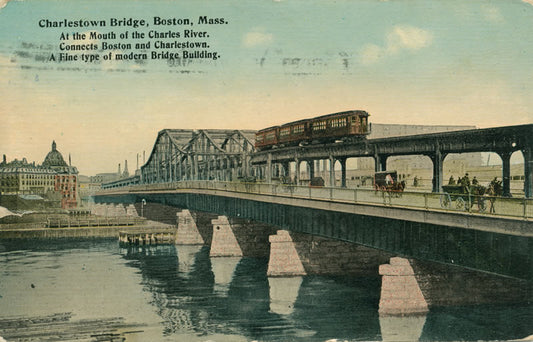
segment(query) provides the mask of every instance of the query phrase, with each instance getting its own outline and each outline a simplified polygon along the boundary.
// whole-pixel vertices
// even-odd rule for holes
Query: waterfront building
[[[45,195],[55,190],[55,171],[41,166],[36,166],[35,163],[28,163],[25,157],[20,161],[16,159],[8,163],[6,160],[6,156],[4,154],[4,159],[0,166],[0,194],[28,194]]]
[[[78,189],[77,180],[78,170],[70,164],[65,162],[61,153],[57,150],[55,141],[52,142],[52,150],[48,153],[43,162],[42,166],[55,171],[55,192],[61,194],[61,208],[73,208],[77,207],[77,199]],[[70,155],[69,157],[69,163],[70,161]]]
[[[39,195],[51,200],[55,200],[59,201],[62,208],[77,208],[78,190],[77,180],[78,170],[71,165],[66,163],[58,149],[54,140],[52,144],[52,149],[47,155],[41,165],[36,165],[35,162],[29,164],[25,158],[20,161],[16,159],[8,163],[5,154],[3,160],[0,164],[0,194],[27,195]]]

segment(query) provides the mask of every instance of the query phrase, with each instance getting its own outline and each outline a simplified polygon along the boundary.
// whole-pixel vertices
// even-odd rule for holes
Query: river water
[[[425,316],[406,318],[380,318],[378,314],[380,278],[313,276],[291,278],[266,278],[267,260],[254,258],[210,258],[208,248],[188,246],[154,246],[143,248],[120,248],[115,239],[66,240],[17,240],[0,242],[0,335],[9,340],[25,329],[36,336],[43,330],[49,340],[69,340],[60,333],[71,323],[78,331],[82,326],[89,330],[109,323],[111,319],[119,319],[120,323],[114,332],[130,341],[334,341],[422,340],[436,341],[453,340],[502,340],[523,338],[533,334],[533,306],[508,305],[443,308],[434,308]],[[24,318],[56,314],[70,313],[68,323],[51,323],[31,329],[24,325],[15,329],[5,321],[15,318],[16,322],[25,322]]]

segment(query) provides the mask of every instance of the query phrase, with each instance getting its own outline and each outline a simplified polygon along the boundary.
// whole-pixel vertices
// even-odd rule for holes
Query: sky
[[[90,1],[74,0],[0,0],[0,42],[0,154],[6,154],[8,161],[18,157],[41,164],[55,139],[58,149],[84,175],[115,171],[127,158],[130,173],[135,167],[137,154],[150,154],[158,132],[163,129],[259,129],[305,118],[352,109],[367,110],[375,123],[444,125],[471,125],[481,128],[533,123],[533,62],[533,0],[484,1],[424,0],[399,1],[357,0],[332,1],[304,0],[197,1],[143,0]],[[157,39],[131,39],[133,30],[147,35],[151,30],[158,32],[180,32],[181,38],[164,41],[205,42],[221,56],[217,59],[174,60],[115,61],[115,55],[135,51],[119,48],[100,50],[103,42],[122,43],[151,42],[151,52]],[[113,60],[93,62],[49,60],[51,55],[59,57],[61,43],[69,45],[98,43],[99,50],[90,52],[102,58],[110,52]],[[43,28],[38,25],[43,19],[54,21],[105,20],[106,26]],[[72,39],[73,33],[88,34],[93,31],[99,33],[129,34],[128,39]],[[145,20],[149,26],[135,28],[110,26],[111,18]],[[165,19],[190,19],[193,25],[155,25],[154,17]],[[224,19],[224,24],[202,25],[197,20],[202,16]],[[185,29],[206,33],[209,37],[184,39]],[[61,39],[61,34],[70,34],[69,39]]]

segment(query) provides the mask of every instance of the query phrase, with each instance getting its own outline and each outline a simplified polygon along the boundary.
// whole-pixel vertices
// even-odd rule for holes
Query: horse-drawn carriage
[[[485,195],[487,190],[488,189],[481,185],[473,185],[467,186],[459,184],[455,184],[451,185],[443,185],[443,192],[440,198],[440,204],[442,208],[449,209],[454,205],[455,209],[469,211],[473,205],[476,205],[480,212],[485,212],[486,208]]]
[[[377,191],[383,191],[399,193],[403,192],[405,187],[405,181],[398,181],[398,176],[396,171],[385,171],[383,172],[376,172],[374,175],[374,189]]]

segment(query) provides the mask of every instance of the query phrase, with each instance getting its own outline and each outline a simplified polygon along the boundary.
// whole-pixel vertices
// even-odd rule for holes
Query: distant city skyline
[[[351,109],[362,109],[369,112],[373,123],[444,125],[473,125],[481,128],[532,123],[533,56],[533,5],[527,1],[373,1],[249,1],[91,1],[26,1],[10,1],[0,12],[0,123],[0,151],[9,160],[26,158],[41,164],[53,139],[64,156],[71,154],[73,163],[83,175],[117,171],[118,164],[128,160],[130,174],[136,165],[136,155],[145,152],[148,159],[159,130],[167,128],[200,129],[258,129],[304,118]],[[151,21],[154,16],[173,18],[224,17],[230,24],[202,28],[210,33],[209,44],[222,56],[216,60],[194,61],[185,68],[160,60],[149,60],[142,63],[120,61],[91,64],[79,61],[60,63],[48,60],[51,51],[57,52],[61,33],[90,32],[88,28],[39,28],[39,20],[133,18]],[[159,31],[183,31],[179,26],[158,27]],[[98,27],[99,32],[123,32],[119,28]]]

